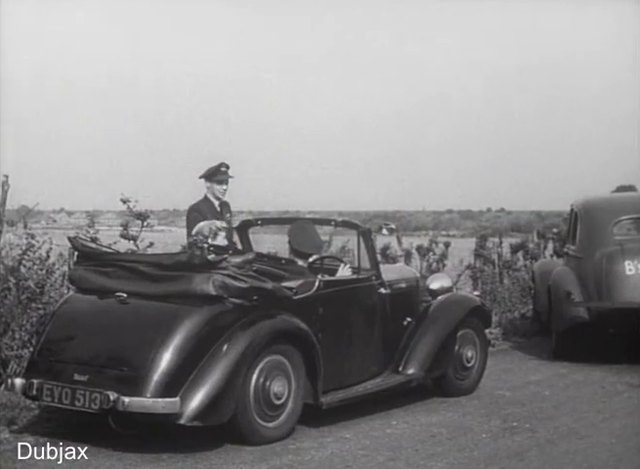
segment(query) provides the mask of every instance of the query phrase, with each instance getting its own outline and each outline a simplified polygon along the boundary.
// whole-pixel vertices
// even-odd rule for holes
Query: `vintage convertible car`
[[[593,334],[585,327],[594,325],[637,333],[640,325],[640,193],[622,193],[585,199],[574,203],[571,207],[563,260],[546,259],[536,262],[533,271],[533,303],[534,315],[552,334],[552,354],[558,358],[568,358],[580,353],[582,347],[588,347]]]
[[[287,228],[298,218],[246,219],[235,228],[241,252],[225,256],[194,257],[191,253],[165,254],[129,254],[108,252],[73,240],[78,254],[69,278],[76,290],[57,307],[22,376],[8,381],[6,387],[44,404],[106,414],[114,424],[121,425],[124,417],[189,425],[211,425],[231,421],[246,443],[261,444],[284,438],[293,431],[304,403],[327,409],[380,391],[431,382],[445,396],[462,396],[473,392],[481,381],[487,361],[488,343],[484,330],[491,325],[491,313],[478,297],[453,291],[452,281],[444,274],[437,274],[423,283],[415,271],[403,265],[379,265],[371,230],[351,221],[310,218],[324,242],[326,253],[303,266],[288,257]],[[338,265],[345,262],[352,266],[351,275],[335,276]]]

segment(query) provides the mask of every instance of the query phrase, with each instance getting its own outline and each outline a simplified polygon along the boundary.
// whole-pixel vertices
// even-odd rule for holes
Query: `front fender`
[[[561,332],[576,324],[590,321],[589,314],[586,307],[574,304],[574,302],[581,302],[585,300],[578,280],[573,271],[565,266],[561,266],[554,271],[550,279],[551,299],[551,329],[555,332]]]
[[[427,316],[419,326],[400,366],[400,372],[404,374],[415,374],[424,373],[434,361],[438,351],[447,338],[455,329],[462,319],[470,315],[476,316],[487,329],[491,326],[491,311],[475,296],[464,293],[453,292],[438,298],[433,302]]]
[[[310,382],[313,401],[318,401],[322,371],[319,345],[309,328],[300,320],[286,313],[276,312],[254,314],[239,324],[214,346],[180,392],[181,410],[177,423],[189,425],[208,425],[221,423],[229,419],[235,410],[237,391],[244,377],[244,373],[257,353],[270,342],[278,340],[286,340],[298,347],[305,360],[308,378]]]

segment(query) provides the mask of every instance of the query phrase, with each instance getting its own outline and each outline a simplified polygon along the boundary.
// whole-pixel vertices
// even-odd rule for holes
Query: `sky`
[[[116,209],[120,193],[135,197],[143,208],[185,208],[204,194],[200,172],[219,161],[229,162],[233,176],[228,198],[235,210],[371,210],[505,207],[511,209],[565,209],[573,199],[609,191],[621,183],[640,184],[640,0],[450,0],[446,1],[340,0],[226,0],[0,0],[0,170],[11,178],[10,206],[36,203],[44,209]]]

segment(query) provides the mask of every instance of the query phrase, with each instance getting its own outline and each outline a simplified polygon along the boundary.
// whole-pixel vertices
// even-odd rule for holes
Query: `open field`
[[[520,211],[513,211],[501,208],[495,210],[488,208],[484,210],[399,210],[377,211],[293,211],[288,210],[274,211],[236,211],[233,218],[236,223],[246,218],[315,216],[319,217],[349,219],[373,228],[377,227],[386,222],[396,225],[402,233],[433,231],[450,234],[454,236],[473,237],[480,232],[487,232],[493,235],[500,233],[529,233],[536,229],[548,231],[554,227],[561,227],[565,222],[565,212],[544,210]],[[32,227],[71,229],[84,226],[91,217],[98,226],[106,226],[117,230],[122,221],[129,216],[125,210],[104,211],[100,210],[82,211],[59,210],[51,211],[32,210],[28,207],[22,206],[16,209],[8,209],[6,217],[10,225],[20,225],[24,220]],[[153,226],[180,229],[184,227],[186,210],[166,209],[164,210],[143,210],[149,214],[149,221]]]

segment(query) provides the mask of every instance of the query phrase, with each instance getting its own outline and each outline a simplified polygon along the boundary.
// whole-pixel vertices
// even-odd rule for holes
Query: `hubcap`
[[[269,391],[271,399],[275,404],[280,405],[285,401],[288,396],[289,390],[289,386],[288,382],[285,378],[281,376],[277,376],[271,383]]]
[[[471,367],[475,364],[476,358],[476,352],[474,348],[472,347],[466,347],[463,352],[462,355],[463,364],[467,367]]]
[[[249,393],[251,410],[256,420],[261,424],[267,427],[275,427],[285,420],[292,408],[293,401],[292,397],[296,390],[295,379],[292,367],[287,359],[280,355],[270,355],[263,358],[256,368],[251,379]]]
[[[463,381],[467,380],[473,376],[479,366],[480,342],[476,334],[471,329],[462,329],[457,333],[454,360],[454,374],[457,379]]]

